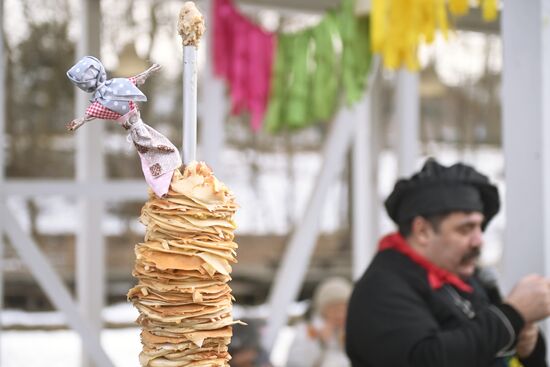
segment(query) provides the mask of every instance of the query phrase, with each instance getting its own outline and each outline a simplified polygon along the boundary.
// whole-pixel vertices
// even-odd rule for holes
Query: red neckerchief
[[[473,288],[457,276],[443,269],[438,267],[416,252],[399,233],[392,233],[382,238],[379,244],[379,252],[388,249],[392,249],[401,253],[426,270],[429,283],[432,289],[438,289],[447,283],[462,291],[470,293],[473,292]]]

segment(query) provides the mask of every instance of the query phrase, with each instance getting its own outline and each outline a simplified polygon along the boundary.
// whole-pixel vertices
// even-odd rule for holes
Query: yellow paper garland
[[[469,0],[372,0],[371,35],[372,51],[382,56],[385,68],[394,69],[404,66],[410,70],[415,71],[419,69],[417,54],[418,47],[421,42],[430,43],[434,41],[436,31],[440,31],[447,38],[449,26],[448,14],[459,16],[467,14],[469,10]],[[478,4],[482,10],[483,20],[488,21],[496,20],[498,9],[498,0],[478,0]]]

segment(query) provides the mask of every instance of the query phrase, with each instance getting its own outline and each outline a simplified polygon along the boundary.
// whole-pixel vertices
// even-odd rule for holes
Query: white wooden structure
[[[8,238],[55,306],[66,315],[68,324],[81,336],[87,357],[83,364],[99,367],[113,366],[100,344],[101,316],[105,293],[105,246],[101,230],[101,220],[106,202],[113,200],[142,200],[146,199],[145,184],[142,180],[105,181],[104,156],[96,149],[103,133],[101,123],[91,124],[78,132],[77,165],[77,180],[56,180],[26,181],[5,179],[5,163],[4,54],[0,39],[0,205],[0,293],[2,289],[2,269],[3,235]],[[520,276],[529,272],[550,274],[550,103],[550,35],[547,20],[550,16],[550,0],[519,1],[508,0],[502,16],[502,34],[504,43],[503,108],[504,143],[506,167],[507,230],[504,257],[504,276],[508,287]],[[345,153],[353,145],[354,220],[353,225],[353,278],[359,277],[372,255],[377,234],[377,220],[374,208],[379,205],[376,189],[377,146],[377,132],[376,121],[371,120],[370,92],[358,105],[341,110],[328,137],[324,151],[325,164],[320,173],[317,185],[311,196],[306,212],[289,242],[269,298],[271,306],[265,345],[272,346],[278,331],[286,322],[288,306],[298,295],[315,243],[318,230],[318,217],[326,190],[339,173],[330,169],[344,166]],[[41,195],[64,195],[79,198],[81,225],[78,233],[77,276],[78,301],[73,299],[32,238],[21,228],[5,204],[6,197],[11,195],[31,197]],[[418,133],[419,109],[418,76],[402,73],[399,78],[397,98],[399,129],[399,144],[400,174],[409,174],[414,169],[418,153]],[[204,75],[201,95],[206,96],[199,107],[207,137],[199,147],[199,157],[208,160],[215,169],[220,169],[219,152],[224,140],[222,127],[226,109],[222,83],[213,77],[212,68],[209,64]],[[99,0],[81,0],[82,32],[78,55],[99,54],[100,13]],[[317,2],[280,0],[275,7],[294,8],[310,11],[332,7],[337,1],[326,0]],[[80,92],[76,108],[79,113],[84,110],[85,96]],[[243,0],[258,5],[273,6],[273,1]],[[210,10],[209,0],[202,3]]]
[[[503,270],[505,287],[509,288],[522,276],[531,273],[536,273],[550,275],[550,27],[548,21],[550,14],[550,0],[535,0],[527,2],[509,0],[506,4],[501,20],[504,54],[502,97],[503,115],[503,144],[505,156],[506,178],[506,225]]]

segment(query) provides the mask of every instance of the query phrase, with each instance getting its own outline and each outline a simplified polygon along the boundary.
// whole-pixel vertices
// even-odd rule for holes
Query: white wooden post
[[[398,172],[400,177],[408,176],[414,172],[419,154],[419,75],[403,69],[398,70],[396,90],[395,107],[397,112],[398,132],[399,136],[397,149],[398,155]]]
[[[550,71],[547,66],[550,61],[550,28],[548,22],[550,18],[550,0],[543,0],[539,17],[541,24],[541,49],[542,53],[540,69],[543,75],[541,79],[542,87],[541,99],[542,109],[542,119],[541,123],[542,133],[542,140],[541,144],[543,148],[543,160],[541,169],[543,173],[543,219],[543,241],[538,244],[544,253],[544,276],[550,276],[550,107],[548,101],[550,101]],[[550,320],[546,320],[546,331],[550,331]]]
[[[503,113],[503,142],[505,158],[506,188],[506,217],[505,244],[503,256],[503,276],[505,289],[509,289],[521,277],[529,273],[550,274],[550,98],[550,33],[549,29],[550,9],[550,0],[534,0],[530,1],[507,1],[501,16],[504,58],[503,69],[502,109]]]
[[[5,172],[6,161],[5,160],[6,143],[5,134],[5,63],[4,46],[3,42],[4,26],[3,18],[4,12],[4,1],[0,0],[0,204],[5,202],[4,190]],[[4,304],[4,252],[5,248],[4,239],[4,232],[0,227],[0,314],[1,316]],[[4,221],[4,217],[5,213],[0,212],[0,223]],[[1,341],[2,329],[2,325],[0,322],[0,339]],[[0,343],[0,362],[2,355],[2,349]]]
[[[206,49],[204,55],[206,56],[204,70],[200,73],[201,97],[199,103],[199,112],[201,119],[201,126],[199,139],[201,152],[201,160],[203,160],[216,172],[217,176],[223,178],[224,174],[222,170],[223,166],[221,159],[225,143],[225,127],[224,125],[227,108],[227,103],[224,84],[223,80],[219,79],[214,76],[213,54],[214,45],[213,40],[213,0],[205,0],[203,4],[206,26],[206,33],[202,40]]]
[[[78,201],[79,209],[79,227],[77,235],[76,262],[76,286],[80,309],[82,317],[89,321],[92,331],[90,337],[99,342],[102,325],[101,312],[105,303],[105,244],[101,226],[101,222],[104,212],[104,202],[102,198],[91,199],[83,198]],[[93,121],[83,128],[77,131],[76,171],[77,181],[81,183],[92,182],[100,183],[104,180],[105,174],[103,147],[104,121]],[[81,32],[78,44],[78,58],[87,55],[92,55],[100,57],[100,31],[101,13],[99,0],[80,0]],[[83,114],[89,104],[89,96],[77,90],[76,95],[75,115],[79,116]],[[88,355],[82,355],[82,365],[86,367],[94,365]]]
[[[373,217],[374,208],[377,204],[376,200],[377,194],[377,177],[373,170],[373,152],[371,148],[374,122],[371,118],[371,99],[372,87],[358,104],[356,108],[357,129],[354,136],[352,155],[352,199],[352,237],[352,275],[354,280],[359,279],[364,272],[372,256],[376,239],[375,221]]]
[[[373,56],[371,71],[369,78],[367,93],[362,101],[357,105],[357,130],[354,137],[352,173],[353,182],[352,189],[353,202],[351,204],[353,208],[352,235],[352,274],[354,282],[361,277],[376,251],[376,247],[380,233],[379,216],[381,202],[378,193],[378,159],[382,144],[380,124],[379,93],[380,60],[379,56]]]
[[[307,206],[302,218],[288,242],[281,264],[278,269],[268,299],[270,313],[268,318],[266,332],[264,336],[264,345],[267,350],[271,350],[280,329],[286,323],[288,315],[288,307],[296,299],[306,274],[310,258],[315,246],[319,228],[319,218],[323,208],[324,200],[331,185],[341,174],[345,165],[347,153],[352,140],[352,136],[356,130],[356,118],[349,108],[343,108],[339,112],[331,127],[323,152],[323,164]]]
[[[4,27],[3,17],[4,13],[4,1],[0,0],[0,185],[5,181],[5,169],[6,163],[5,159],[6,155],[5,121],[5,74],[6,65],[5,60],[6,56],[4,52],[4,45],[3,41]],[[0,235],[0,243],[2,242]]]
[[[89,360],[95,362],[96,366],[101,367],[114,367],[106,354],[89,319],[81,316],[77,306],[73,301],[71,296],[65,287],[62,280],[55,271],[49,262],[47,258],[43,255],[38,246],[29,235],[25,233],[13,216],[8,213],[8,207],[4,203],[0,202],[0,212],[4,213],[3,220],[0,224],[0,228],[9,238],[19,257],[24,261],[28,269],[49,298],[53,305],[63,313],[69,326],[78,333],[81,339],[84,350]]]
[[[370,89],[371,128],[370,151],[371,161],[372,196],[371,210],[373,238],[375,242],[371,244],[372,247],[371,254],[375,254],[377,244],[381,234],[381,225],[380,227],[382,200],[379,193],[379,158],[382,150],[384,139],[382,125],[382,108],[381,77],[382,69],[380,66],[381,62],[378,56],[374,55],[373,68],[368,88]]]

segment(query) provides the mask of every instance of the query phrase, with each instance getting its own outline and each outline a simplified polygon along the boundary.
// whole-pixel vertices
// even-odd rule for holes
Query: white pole
[[[371,115],[371,132],[370,149],[372,173],[374,182],[372,188],[372,205],[371,210],[373,237],[371,244],[372,247],[371,252],[373,255],[376,251],[376,246],[381,233],[381,228],[380,221],[382,205],[382,200],[378,191],[379,187],[379,159],[383,144],[384,139],[382,125],[382,95],[380,86],[381,84],[381,75],[380,60],[378,56],[374,56],[374,68],[371,75],[371,81],[369,86],[371,97],[370,101]]]
[[[79,211],[79,227],[77,235],[76,252],[76,286],[81,314],[90,324],[92,333],[88,339],[94,339],[97,344],[100,340],[100,335],[103,323],[101,313],[105,303],[105,284],[106,280],[105,261],[105,243],[101,226],[104,210],[104,200],[100,198],[93,199],[83,198],[78,201]],[[96,121],[77,131],[76,171],[77,181],[82,184],[92,182],[101,184],[105,176],[105,169],[103,151],[103,135],[104,124],[100,121]],[[78,58],[87,55],[94,55],[99,56],[100,50],[99,46],[101,29],[100,24],[101,20],[100,1],[94,0],[81,0],[81,34],[78,45]],[[88,96],[83,93],[76,93],[76,116],[83,114],[89,104]],[[94,366],[93,361],[87,354],[82,354],[82,367]]]
[[[6,163],[5,158],[6,147],[5,128],[5,68],[6,67],[5,63],[4,42],[3,44],[4,24],[3,20],[4,12],[4,1],[0,0],[0,185],[5,179],[5,167]],[[1,236],[0,238],[0,244],[1,242]]]
[[[545,164],[545,148],[550,142],[544,133],[544,125],[549,122],[543,120],[544,105],[549,103],[541,98],[550,85],[544,85],[548,72],[544,73],[545,64],[542,64],[543,50],[549,47],[543,41],[544,30],[547,26],[542,23],[541,4],[549,1],[537,0],[525,2],[508,1],[502,13],[502,28],[504,59],[502,77],[503,142],[506,173],[506,220],[504,262],[504,279],[506,288],[510,288],[520,277],[528,273],[544,273],[544,256],[543,252],[548,243],[545,227],[548,219],[548,210],[544,204],[547,199],[544,176],[548,168]]]
[[[197,48],[201,37],[205,31],[204,20],[203,16],[193,1],[186,1],[179,12],[178,33],[182,37],[183,53],[183,121],[183,162],[185,166],[196,159],[197,131]]]
[[[183,163],[186,165],[196,159],[197,124],[197,47],[193,45],[189,46],[183,46]]]
[[[395,107],[397,112],[398,132],[399,137],[397,150],[398,154],[399,177],[408,176],[414,172],[419,154],[419,77],[418,73],[413,73],[407,70],[399,69],[397,78]]]
[[[543,177],[543,189],[544,225],[543,223],[544,238],[541,246],[545,256],[545,260],[544,275],[550,276],[550,107],[548,103],[550,99],[550,72],[546,66],[550,61],[550,31],[547,21],[550,17],[550,0],[543,0],[541,5],[542,9],[539,16],[542,23],[541,30],[541,34],[542,38],[540,43],[542,52],[542,63],[543,67],[540,69],[543,74],[542,81],[542,94],[541,99],[545,103],[542,103],[542,119],[541,123],[542,127],[542,140],[541,144],[543,148],[543,165],[542,169]],[[550,320],[547,320],[547,331],[550,330]]]
[[[550,72],[547,67],[550,60],[550,30],[548,26],[548,19],[550,19],[550,0],[541,0],[541,10],[539,14],[541,38],[540,44],[541,52],[541,63],[540,72],[543,74],[541,80],[542,88],[541,97],[542,119],[540,123],[542,131],[541,138],[541,145],[543,150],[542,159],[542,183],[543,211],[542,215],[543,221],[542,233],[543,238],[541,242],[537,243],[539,248],[543,252],[544,260],[543,274],[547,277],[550,275],[550,107],[548,103],[550,96]],[[550,321],[548,318],[543,325],[547,334],[550,330]]]
[[[0,0],[0,202],[2,205],[5,201],[4,191],[5,169],[5,152],[6,148],[5,143],[5,63],[4,46],[3,42],[4,26],[3,18],[4,12],[4,4],[3,0]],[[5,246],[4,241],[4,232],[0,227],[0,314],[1,316],[4,304],[4,250]],[[3,222],[5,213],[0,213],[0,222]],[[1,341],[2,329],[2,325],[0,321],[0,339]],[[0,362],[1,360],[2,352],[0,343]]]
[[[550,15],[550,0],[535,0],[526,2],[509,1],[503,10],[502,21],[503,50],[504,54],[502,95],[503,127],[503,142],[505,158],[506,186],[506,215],[505,246],[503,254],[503,276],[505,288],[509,289],[521,277],[529,273],[550,274],[550,107],[548,103],[550,96],[550,71],[548,67],[550,60],[550,36],[547,20]]]
[[[222,156],[224,150],[225,140],[224,120],[226,115],[227,103],[224,84],[223,80],[214,76],[213,52],[214,46],[213,27],[208,27],[205,34],[205,40],[206,56],[205,65],[200,76],[200,91],[201,95],[198,113],[201,119],[201,132],[199,153],[201,157],[213,170],[218,178],[224,179]],[[205,0],[203,3],[207,24],[212,24],[213,20],[213,0]]]
[[[502,96],[503,132],[503,142],[505,158],[506,186],[506,215],[505,244],[503,254],[503,269],[504,289],[508,290],[523,276],[530,273],[537,273],[548,277],[550,273],[550,107],[548,102],[550,97],[550,30],[548,26],[550,15],[550,0],[535,0],[526,2],[510,1],[503,10],[501,25],[504,51]],[[544,323],[546,331],[550,331],[550,320]]]
[[[352,223],[352,272],[353,280],[358,280],[363,274],[376,250],[376,245],[379,234],[379,219],[378,172],[378,159],[380,147],[380,131],[377,117],[375,113],[379,112],[376,107],[377,103],[378,90],[376,86],[379,70],[380,60],[378,56],[373,56],[371,70],[368,82],[368,88],[366,94],[361,101],[357,103],[355,115],[357,126],[354,138],[352,154],[352,210],[353,214]]]
[[[375,204],[373,199],[376,192],[376,185],[375,174],[373,176],[371,150],[369,144],[372,140],[372,121],[370,117],[370,101],[372,90],[371,87],[364,97],[358,104],[354,118],[356,119],[357,129],[355,133],[352,152],[352,199],[352,273],[354,281],[359,279],[365,270],[372,255],[372,242],[375,241],[375,231],[373,227],[372,208]]]

